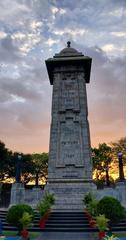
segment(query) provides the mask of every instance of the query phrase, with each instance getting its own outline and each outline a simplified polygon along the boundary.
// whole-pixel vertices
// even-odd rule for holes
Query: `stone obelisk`
[[[92,164],[91,160],[90,137],[88,119],[86,84],[90,82],[91,58],[86,56],[85,56],[70,46],[70,42],[68,42],[67,47],[62,50],[59,54],[55,54],[55,56],[46,60],[47,69],[51,85],[53,85],[52,110],[52,117],[50,135],[49,163],[48,166],[48,182],[45,190],[55,193],[56,200],[55,209],[80,209],[82,206],[82,200],[85,193],[93,190],[92,175]]]

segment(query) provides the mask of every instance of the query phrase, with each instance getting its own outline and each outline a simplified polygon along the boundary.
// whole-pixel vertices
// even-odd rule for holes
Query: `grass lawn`
[[[3,235],[9,237],[13,236],[17,236],[17,231],[3,231]],[[38,237],[40,233],[38,232],[29,232],[29,235],[30,239],[33,239]]]

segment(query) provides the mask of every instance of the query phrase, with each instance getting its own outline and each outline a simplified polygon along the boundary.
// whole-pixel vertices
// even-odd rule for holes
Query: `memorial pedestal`
[[[11,196],[10,205],[16,205],[14,204],[24,203],[25,191],[24,185],[21,183],[13,183],[12,185],[11,192]]]
[[[83,204],[84,195],[88,193],[86,192],[90,192],[94,193],[96,189],[96,187],[92,181],[88,182],[80,181],[68,179],[67,181],[60,181],[50,182],[46,185],[45,190],[46,191],[54,194],[55,198],[55,204],[53,207],[53,209],[58,210],[80,210],[84,209],[84,202]]]
[[[116,189],[118,193],[118,198],[122,205],[126,208],[126,180],[122,181],[118,181],[116,184]]]

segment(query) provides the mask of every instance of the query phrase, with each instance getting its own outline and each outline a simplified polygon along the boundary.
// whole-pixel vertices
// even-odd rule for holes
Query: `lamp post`
[[[110,186],[109,173],[109,169],[108,164],[105,169],[106,173],[106,184],[108,188]]]
[[[17,155],[16,162],[16,183],[20,183],[21,181],[21,164],[22,166],[21,162],[22,163],[21,159],[22,161],[22,156],[21,155]]]
[[[35,186],[38,187],[39,185],[39,167],[36,167],[36,173],[35,182]]]
[[[125,180],[124,176],[123,165],[122,156],[123,158],[123,153],[121,152],[118,153],[119,167],[119,181],[124,181]]]

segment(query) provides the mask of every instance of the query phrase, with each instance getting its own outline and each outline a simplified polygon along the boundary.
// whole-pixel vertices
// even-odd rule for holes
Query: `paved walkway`
[[[42,233],[41,233],[39,237],[35,240],[96,240],[98,239],[96,236],[95,238],[93,233],[72,233],[66,232],[68,233],[62,232],[44,232]]]

